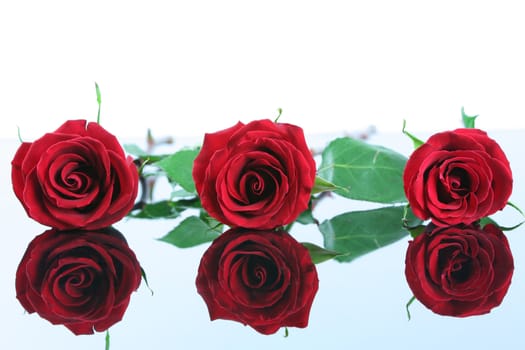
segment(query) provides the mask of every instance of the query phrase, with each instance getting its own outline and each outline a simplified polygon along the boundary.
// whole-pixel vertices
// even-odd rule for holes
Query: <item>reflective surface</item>
[[[507,233],[515,261],[513,282],[502,305],[487,315],[462,319],[434,315],[416,301],[410,308],[412,319],[408,322],[405,304],[412,296],[404,277],[404,257],[408,237],[390,246],[346,264],[330,261],[318,265],[319,290],[312,307],[309,326],[304,329],[289,328],[289,337],[284,337],[284,328],[272,336],[264,336],[238,323],[222,320],[210,322],[205,304],[196,292],[195,279],[200,257],[208,245],[185,249],[180,249],[156,240],[174,227],[171,221],[125,220],[115,225],[127,238],[147,274],[153,296],[144,283],[133,296],[123,320],[111,328],[111,349],[185,349],[189,348],[240,349],[282,349],[334,347],[362,349],[403,348],[408,349],[423,348],[427,349],[464,348],[483,349],[493,347],[515,349],[525,345],[525,341],[522,337],[525,287],[525,227]],[[89,336],[75,336],[63,326],[55,326],[33,314],[28,316],[15,298],[14,279],[16,269],[28,243],[46,229],[28,218],[12,192],[10,182],[10,161],[19,143],[15,140],[1,140],[0,169],[0,210],[3,226],[3,250],[0,256],[0,309],[2,313],[0,347],[6,349],[103,349],[105,332]],[[513,203],[525,209],[525,163],[521,154],[525,131],[489,131],[489,135],[498,141],[508,156],[514,175]],[[321,220],[349,210],[371,206],[328,197],[313,214]],[[376,134],[368,141],[389,147],[408,155],[412,146],[406,137],[399,134]],[[322,244],[322,237],[314,226],[296,225],[291,233],[299,240]],[[512,226],[522,219],[511,207],[495,216],[502,226]],[[339,135],[327,137],[307,137],[309,144],[314,147],[322,147],[326,140]],[[429,135],[417,135],[424,139]]]

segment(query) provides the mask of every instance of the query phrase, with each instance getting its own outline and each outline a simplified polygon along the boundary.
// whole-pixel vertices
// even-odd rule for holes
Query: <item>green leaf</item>
[[[192,173],[193,163],[200,150],[198,149],[186,149],[177,152],[169,156],[164,158],[155,164],[165,171],[169,178],[180,185],[185,190],[192,193],[195,193],[195,186],[193,180]]]
[[[318,176],[338,187],[334,192],[346,198],[382,203],[397,203],[406,202],[403,186],[402,176],[407,159],[402,155],[388,148],[369,144],[360,140],[346,137],[333,140],[323,151],[321,164],[318,170]]]
[[[133,212],[129,214],[130,217],[146,219],[169,218],[176,218],[180,216],[180,212],[177,208],[176,203],[171,201],[164,200],[158,202],[146,204],[141,210],[137,212]]]
[[[340,253],[320,247],[312,243],[307,242],[303,242],[302,245],[306,247],[309,251],[311,257],[314,264],[318,264],[325,261],[332,259],[342,254],[340,254]]]
[[[408,235],[408,232],[403,224],[403,217],[405,209],[401,206],[390,206],[372,210],[348,212],[334,217],[321,223],[319,228],[324,238],[324,247],[329,250],[332,250],[343,254],[334,258],[341,262],[349,262],[361,256],[374,251],[397,241]]]
[[[222,226],[210,227],[207,223],[197,216],[190,216],[184,220],[176,227],[165,236],[159,239],[159,240],[176,246],[180,248],[187,248],[199,245],[200,244],[210,242],[217,238],[222,231],[218,228]]]
[[[406,122],[404,119],[403,122],[402,132],[412,140],[414,147],[414,149],[416,149],[425,143],[421,140],[412,134],[407,131],[406,132],[405,126],[406,128]]]
[[[463,124],[465,128],[475,128],[475,119],[479,116],[477,115],[473,116],[469,116],[465,114],[464,109],[464,107],[461,108],[462,120]]]

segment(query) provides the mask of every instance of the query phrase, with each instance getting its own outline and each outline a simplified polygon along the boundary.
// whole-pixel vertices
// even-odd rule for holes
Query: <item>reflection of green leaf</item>
[[[408,232],[403,226],[403,214],[405,209],[401,206],[390,206],[377,209],[362,211],[347,212],[325,221],[320,224],[319,228],[324,238],[324,245],[326,249],[335,251],[344,255],[335,257],[336,260],[343,262],[349,262],[361,256],[393,243],[406,236]]]
[[[475,119],[479,116],[477,115],[473,116],[469,116],[465,114],[463,106],[461,109],[462,119],[463,124],[465,128],[475,128]]]
[[[414,149],[416,149],[422,145],[424,144],[424,142],[412,134],[407,131],[406,132],[405,126],[406,128],[406,122],[404,119],[403,122],[402,132],[406,135],[412,140],[414,147]]]
[[[222,226],[210,227],[207,223],[197,216],[190,216],[184,220],[176,227],[163,237],[158,240],[174,245],[180,248],[186,248],[196,246],[203,243],[210,242],[217,238],[221,232]]]
[[[195,187],[192,175],[193,163],[199,151],[198,149],[186,149],[177,152],[156,162],[155,164],[165,171],[169,178],[176,183],[177,183],[185,190],[192,193],[195,193]]]
[[[334,192],[347,198],[383,203],[395,203],[406,202],[403,186],[402,174],[406,163],[406,157],[385,147],[372,145],[356,139],[347,137],[335,139],[323,151],[321,164],[318,170],[318,176],[338,187]]]
[[[144,205],[141,210],[137,212],[133,212],[129,214],[131,217],[138,218],[146,219],[169,218],[175,218],[179,216],[181,212],[177,208],[175,202],[165,200],[161,201]]]
[[[333,251],[320,247],[312,243],[304,242],[301,244],[306,247],[309,251],[311,257],[314,264],[318,264],[325,261],[329,260],[337,256],[341,255],[340,253]]]

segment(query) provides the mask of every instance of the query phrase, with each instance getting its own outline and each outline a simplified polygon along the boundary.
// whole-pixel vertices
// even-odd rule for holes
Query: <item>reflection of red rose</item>
[[[12,180],[14,192],[30,217],[44,225],[63,230],[76,228],[93,229],[107,227],[123,218],[132,209],[138,190],[138,172],[131,158],[127,158],[117,139],[96,123],[88,123],[84,120],[73,120],[65,123],[53,133],[49,133],[31,143],[23,142],[12,160]]]
[[[487,225],[482,229],[476,226],[435,227],[431,231],[420,235],[410,242],[406,256],[406,267],[405,271],[408,284],[417,299],[428,308],[437,314],[463,317],[488,313],[493,308],[500,305],[510,285],[514,267],[512,254],[507,240],[502,231],[493,225]]]
[[[509,163],[505,155],[497,143],[487,136],[486,132],[476,129],[459,129],[436,134],[429,138],[427,142],[413,152],[408,161],[404,173],[404,189],[412,210],[416,216],[422,219],[431,218],[436,225],[446,226],[460,224],[469,224],[481,218],[492,214],[505,206],[512,190],[512,175]]]
[[[123,236],[113,228],[102,231],[80,231],[62,232],[51,229],[36,237],[29,245],[18,267],[16,275],[16,289],[17,297],[26,311],[30,313],[36,312],[43,318],[54,324],[63,324],[75,334],[91,334],[95,331],[103,331],[122,319],[129,303],[131,293],[139,287],[141,280],[141,269],[134,253],[128,246]]]
[[[302,129],[293,125],[273,122],[269,120],[257,120],[245,125],[240,122],[232,127],[218,132],[205,135],[202,148],[194,163],[193,178],[204,209],[213,217],[229,226],[262,229],[270,229],[291,223],[307,208],[315,178],[316,168],[314,159],[306,144]]]
[[[318,289],[318,281],[316,269],[306,248],[284,231],[254,231],[238,229],[232,229],[219,236],[204,254],[201,260],[196,281],[197,289],[207,305],[211,320],[224,319],[237,321],[250,326],[260,333],[267,334],[275,333],[280,327],[307,327],[310,309],[315,295]]]

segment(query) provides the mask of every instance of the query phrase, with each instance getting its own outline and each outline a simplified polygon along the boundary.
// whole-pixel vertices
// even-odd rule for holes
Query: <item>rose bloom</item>
[[[273,334],[281,327],[307,327],[311,305],[318,288],[317,272],[307,249],[284,231],[253,231],[241,229],[231,229],[218,237],[204,254],[201,260],[196,281],[197,290],[207,305],[211,320],[222,319],[237,321],[250,326],[262,334]]]
[[[194,161],[193,177],[203,208],[215,219],[230,226],[261,229],[270,229],[291,223],[307,208],[315,180],[316,165],[310,150],[307,146],[302,129],[294,125],[273,122],[269,120],[257,120],[247,124],[239,123],[227,129],[205,135],[202,149]]]
[[[36,313],[53,324],[63,324],[75,334],[92,334],[96,331],[103,331],[122,319],[130,300],[130,294],[139,287],[142,275],[140,266],[134,253],[128,246],[124,238],[118,231],[111,229],[96,231],[81,231],[63,232],[51,229],[36,237],[30,243],[18,267],[16,274],[16,288],[17,298],[28,313]]]
[[[36,141],[22,143],[12,161],[12,181],[14,192],[30,217],[42,224],[62,230],[81,228],[88,230],[106,227],[120,220],[131,210],[138,192],[138,172],[131,158],[126,156],[117,139],[96,123],[88,123],[84,120],[72,120],[66,122],[54,132],[46,134]]]
[[[479,219],[494,213],[505,206],[512,191],[512,185],[513,179],[509,163],[503,151],[495,141],[488,137],[486,133],[478,129],[458,129],[436,134],[430,137],[427,142],[414,151],[407,162],[403,177],[405,194],[415,215],[424,220],[430,218],[435,224],[443,226],[455,225],[460,223],[469,224]]]
[[[485,314],[501,303],[510,285],[514,267],[512,254],[507,239],[497,226],[490,224],[481,229],[478,225],[463,226],[441,227],[434,226],[426,232],[418,236],[409,243],[406,255],[406,264],[405,273],[408,284],[414,295],[422,304],[437,314],[461,317]]]

